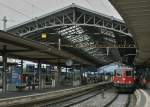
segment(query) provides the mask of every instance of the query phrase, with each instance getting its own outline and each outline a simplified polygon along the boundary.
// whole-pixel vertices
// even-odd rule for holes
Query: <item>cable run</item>
[[[43,12],[46,11],[36,5],[26,0],[23,0],[23,2],[25,2],[27,4],[31,5],[31,6],[40,10]]]
[[[111,14],[110,10],[109,9],[105,4],[103,0],[101,0],[101,2],[98,0],[100,4],[102,4],[106,11],[110,14]]]
[[[5,7],[19,14],[29,18],[33,18],[29,16],[13,8],[1,2],[0,1],[0,5]]]
[[[86,1],[89,5],[90,6],[94,9],[95,9],[91,3],[87,0]]]

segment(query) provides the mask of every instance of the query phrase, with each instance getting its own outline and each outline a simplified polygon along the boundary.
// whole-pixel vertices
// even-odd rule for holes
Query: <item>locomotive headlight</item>
[[[123,78],[123,81],[125,81],[125,78]]]
[[[131,81],[128,82],[131,83]]]

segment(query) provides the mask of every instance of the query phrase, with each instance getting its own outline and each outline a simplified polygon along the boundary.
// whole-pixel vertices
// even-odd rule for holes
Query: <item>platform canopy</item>
[[[150,0],[110,0],[111,2],[118,11],[125,21],[129,28],[131,33],[132,33],[134,39],[137,47],[137,54],[135,60],[134,59],[134,64],[139,65],[150,65]]]
[[[14,35],[11,34],[3,31],[0,31],[0,55],[7,54],[8,57],[14,58],[18,58],[26,60],[36,61],[36,62],[40,61],[41,63],[58,64],[65,64],[66,60],[70,59],[81,64],[89,65],[93,65],[92,63],[82,59],[64,51],[58,50],[55,48],[49,45],[47,47],[46,45],[39,42],[38,41],[30,40],[26,38],[22,38],[18,36]]]
[[[127,62],[129,58],[129,54],[135,54],[135,47],[133,39],[132,41],[132,36],[129,32],[127,27],[124,22],[111,16],[108,16],[88,9],[74,4],[68,6],[63,8],[47,14],[40,17],[36,17],[34,20],[30,20],[21,24],[15,26],[8,29],[7,28],[7,32],[17,35],[24,38],[29,38],[43,43],[47,45],[53,45],[57,49],[59,44],[59,48],[86,60],[90,62],[94,63],[97,65],[103,65],[108,64],[115,61],[119,61],[124,58]],[[41,36],[44,32],[47,36],[48,37],[45,39],[41,39]],[[130,63],[135,58],[133,57],[131,61],[129,59]]]

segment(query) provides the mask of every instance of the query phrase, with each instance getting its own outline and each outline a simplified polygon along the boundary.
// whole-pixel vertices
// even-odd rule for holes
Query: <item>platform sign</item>
[[[41,36],[42,39],[46,39],[47,38],[47,34],[46,33],[42,33]]]
[[[20,85],[21,83],[21,68],[17,66],[13,66],[12,69],[11,83],[12,84]]]

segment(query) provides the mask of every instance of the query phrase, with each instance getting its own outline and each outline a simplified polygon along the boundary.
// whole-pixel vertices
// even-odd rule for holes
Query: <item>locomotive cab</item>
[[[115,87],[119,90],[129,90],[127,91],[131,90],[134,90],[135,86],[135,81],[134,70],[131,68],[125,67],[121,67],[123,68],[119,68],[115,69],[113,79],[113,83],[114,87]]]

